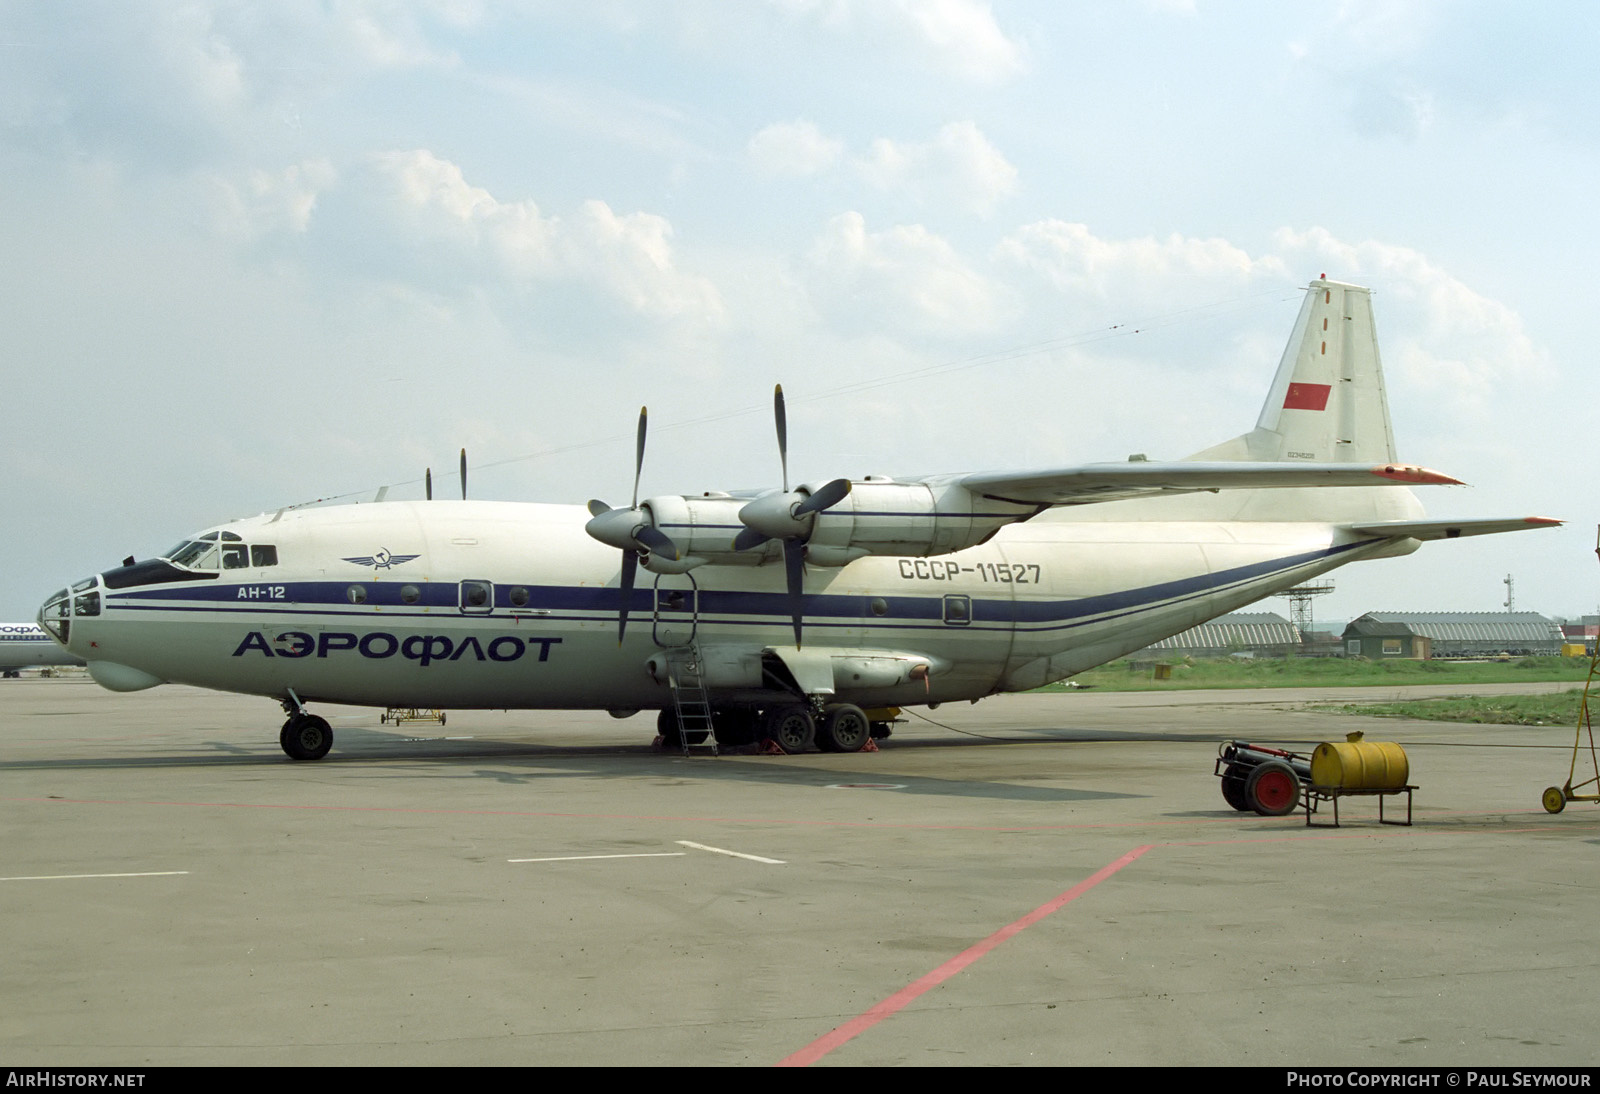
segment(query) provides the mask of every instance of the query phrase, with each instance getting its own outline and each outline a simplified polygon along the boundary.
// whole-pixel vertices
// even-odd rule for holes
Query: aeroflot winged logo
[[[420,556],[416,554],[392,554],[386,549],[380,549],[372,556],[358,556],[341,558],[345,561],[362,566],[371,566],[377,569],[391,568],[413,560]]]

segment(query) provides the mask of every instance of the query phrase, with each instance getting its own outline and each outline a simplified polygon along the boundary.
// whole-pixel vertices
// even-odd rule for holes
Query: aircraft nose
[[[94,617],[101,613],[100,577],[96,576],[77,582],[69,589],[59,590],[47,599],[41,607],[37,617],[40,627],[62,646],[68,646],[71,638],[71,627],[73,618]]]
[[[69,590],[62,589],[50,596],[42,605],[36,618],[37,623],[54,640],[63,646],[67,644],[70,632],[71,594]]]

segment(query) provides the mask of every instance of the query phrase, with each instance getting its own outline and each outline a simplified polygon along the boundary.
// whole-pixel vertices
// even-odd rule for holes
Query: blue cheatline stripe
[[[121,610],[202,612],[372,619],[442,618],[438,609],[457,610],[458,582],[411,583],[422,595],[415,605],[400,601],[401,582],[319,582],[284,582],[284,600],[239,599],[238,590],[263,585],[163,587],[109,595],[108,606]],[[1082,598],[1041,600],[980,597],[964,591],[972,606],[972,621],[966,629],[1046,632],[1126,617],[1165,603],[1182,603],[1276,573],[1321,562],[1377,541],[1370,539],[1132,589]],[[802,600],[807,626],[900,630],[947,629],[943,619],[944,595],[903,596],[807,594]],[[613,618],[620,609],[618,588],[496,584],[496,614],[460,613],[462,618],[520,619],[527,622],[593,621],[593,613]],[[770,626],[790,618],[791,608],[787,593],[705,589],[681,591],[698,595],[698,626]],[[649,588],[635,588],[628,605],[629,615],[649,619],[655,612],[655,593]],[[512,587],[527,589],[529,603],[512,610],[506,600]],[[361,606],[349,605],[346,593],[353,584],[364,589],[368,599]],[[889,610],[881,617],[870,613],[872,600],[885,600]],[[681,617],[663,616],[662,623],[691,621],[687,610]],[[374,607],[402,609],[372,613]]]

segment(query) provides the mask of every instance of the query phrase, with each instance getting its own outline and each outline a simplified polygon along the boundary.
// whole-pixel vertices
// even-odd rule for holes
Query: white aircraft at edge
[[[63,649],[38,625],[31,623],[0,623],[0,674],[8,678],[20,676],[20,670],[34,667],[81,666],[84,661]]]
[[[293,759],[320,759],[333,743],[328,722],[305,709],[309,702],[449,708],[660,710],[659,727],[670,741],[775,741],[785,749],[854,750],[887,731],[896,709],[1034,688],[1078,673],[1353,561],[1410,554],[1421,541],[1556,525],[1552,519],[1428,520],[1408,485],[1458,483],[1447,475],[1396,461],[1368,289],[1321,279],[1312,282],[1255,429],[1182,461],[1092,464],[1055,470],[956,474],[911,481],[841,479],[741,497],[718,493],[636,499],[646,426],[640,413],[634,503],[627,509],[470,501],[392,502],[282,510],[207,530],[158,558],[111,569],[50,597],[38,621],[107,688],[129,692],[168,681],[274,698],[288,714],[279,742]],[[784,404],[779,388],[775,413],[787,480]]]

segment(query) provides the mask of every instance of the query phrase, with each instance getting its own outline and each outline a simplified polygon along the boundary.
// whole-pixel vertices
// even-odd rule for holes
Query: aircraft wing
[[[1557,526],[1564,521],[1545,517],[1503,519],[1392,521],[1345,526],[1348,531],[1363,535],[1424,540],[1436,540]]]
[[[1239,489],[1437,484],[1460,485],[1461,481],[1424,467],[1394,463],[1384,464],[1253,462],[1231,461],[1198,462],[1184,461],[1162,462],[1132,460],[1125,463],[1090,464],[1046,471],[973,473],[956,477],[956,483],[974,493],[999,500],[1046,505],[1073,505],[1166,494]]]

